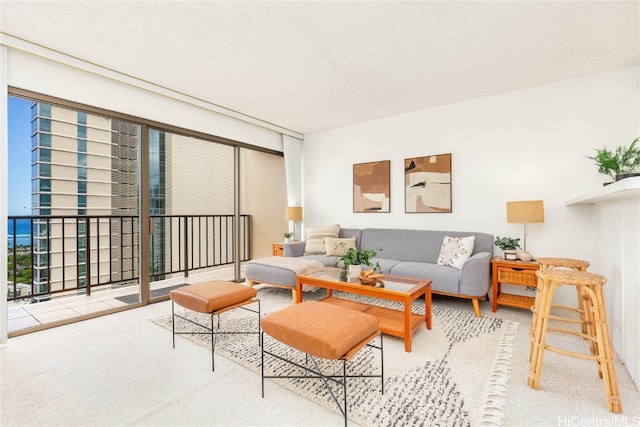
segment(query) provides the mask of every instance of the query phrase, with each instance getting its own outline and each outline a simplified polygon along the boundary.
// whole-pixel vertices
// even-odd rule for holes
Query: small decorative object
[[[532,254],[530,252],[526,251],[521,251],[523,252],[519,252],[518,257],[519,255],[520,260],[524,262],[530,262],[533,258]]]
[[[390,212],[390,160],[356,164],[353,165],[353,213],[386,213]]]
[[[502,239],[497,235],[494,244],[503,250],[505,260],[517,260],[518,255],[516,249],[520,248],[519,242],[520,238],[503,237]]]
[[[285,243],[291,243],[292,238],[294,235],[294,233],[292,232],[286,232],[284,233]]]
[[[336,259],[336,265],[338,265],[341,261],[343,265],[341,275],[343,277],[347,277],[349,266],[357,266],[361,268],[362,265],[373,267],[375,271],[380,271],[380,266],[378,262],[373,266],[371,259],[377,255],[377,251],[382,251],[382,249],[373,250],[373,249],[360,250],[353,248],[349,248],[342,256]],[[349,272],[348,277],[359,277],[360,271],[358,271],[354,276]]]
[[[640,146],[637,147],[640,137],[633,140],[629,147],[623,146],[616,147],[615,152],[610,150],[605,147],[601,149],[596,149],[596,156],[584,156],[587,158],[593,160],[598,168],[599,173],[610,177],[615,181],[631,176],[635,176],[640,175]],[[606,182],[604,185],[610,184]]]
[[[451,153],[413,158],[405,159],[405,177],[404,181],[405,191],[405,213],[452,213],[451,157]]]
[[[360,272],[360,282],[365,285],[375,286],[378,282],[382,285],[384,284],[381,279],[385,276],[382,274],[375,273],[374,269],[368,269],[370,270]]]

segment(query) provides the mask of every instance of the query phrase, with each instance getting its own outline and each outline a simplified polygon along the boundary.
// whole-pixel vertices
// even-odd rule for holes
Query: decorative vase
[[[291,243],[292,241],[291,237],[287,237],[289,238],[285,238],[284,243]]]
[[[360,274],[362,270],[362,266],[358,264],[359,265],[349,265],[348,267],[347,278],[350,279],[355,278],[359,278]]]
[[[517,251],[513,250],[504,250],[504,259],[507,260],[513,261],[517,260],[518,256],[517,255]]]
[[[530,262],[533,258],[532,254],[530,252],[526,251],[523,251],[519,253],[519,257],[521,261],[526,262]]]

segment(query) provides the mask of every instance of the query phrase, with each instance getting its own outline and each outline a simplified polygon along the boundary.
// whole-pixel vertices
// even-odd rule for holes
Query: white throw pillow
[[[460,269],[464,263],[471,255],[473,251],[475,239],[475,236],[461,237],[453,237],[445,236],[440,251],[437,262],[438,265],[450,266],[455,268]]]
[[[321,227],[307,227],[306,232],[306,237],[305,254],[326,254],[326,249],[324,239],[325,237],[334,238],[338,238],[340,228],[339,224],[330,225]]]
[[[345,254],[348,249],[352,248],[356,248],[356,236],[349,238],[324,238],[327,256],[341,256]]]

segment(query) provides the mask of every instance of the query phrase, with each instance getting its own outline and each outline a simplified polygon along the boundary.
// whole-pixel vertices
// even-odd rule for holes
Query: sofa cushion
[[[305,254],[326,254],[326,249],[324,239],[325,237],[334,238],[339,238],[340,227],[339,224],[330,225],[321,227],[307,227],[306,232],[306,239]]]
[[[399,262],[391,268],[390,275],[428,279],[432,281],[432,291],[453,294],[457,294],[461,291],[459,289],[460,277],[460,270],[451,267],[419,262]]]
[[[474,236],[462,237],[457,237],[445,236],[442,242],[437,262],[438,265],[450,266],[455,268],[460,269],[464,263],[471,255],[473,251],[475,238]]]
[[[348,249],[352,248],[355,249],[356,247],[356,237],[346,238],[331,238],[325,237],[324,239],[326,250],[326,256],[336,256],[340,257],[346,253]]]

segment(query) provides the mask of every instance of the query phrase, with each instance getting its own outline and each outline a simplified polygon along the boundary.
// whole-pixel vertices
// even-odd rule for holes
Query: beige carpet
[[[460,310],[436,305],[433,309],[433,327],[431,331],[421,328],[414,337],[412,353],[405,353],[402,339],[385,336],[384,349],[385,371],[385,395],[380,394],[380,381],[373,379],[349,379],[349,420],[362,425],[460,425],[501,424],[504,419],[505,394],[513,355],[513,342],[519,323],[495,317],[475,318],[472,310]],[[236,335],[219,335],[215,352],[260,374],[261,351],[254,337],[240,337]],[[324,386],[317,380],[276,380],[281,385],[336,412],[337,408]],[[220,328],[224,331],[255,331],[257,327],[257,316],[241,309],[222,314]],[[378,352],[368,349],[360,352],[348,364],[349,374],[366,374],[379,365]],[[289,304],[290,293],[277,288],[267,288],[260,291],[260,298],[264,307],[272,308]],[[265,363],[266,373],[302,374],[283,362],[267,356]],[[211,348],[210,336],[206,334],[181,336],[203,347]],[[304,364],[304,356],[296,350],[278,345],[277,352],[282,352],[289,358]],[[210,324],[210,317],[177,308],[180,313],[201,323]],[[164,315],[152,320],[166,329],[171,330],[171,315]],[[340,364],[323,361],[322,368],[324,372],[340,372]],[[189,322],[177,320],[176,331],[195,330]],[[414,311],[424,313],[424,300],[417,300],[414,305]],[[322,297],[324,290],[305,294],[306,299]],[[343,294],[342,296],[362,301],[364,297]],[[335,386],[334,391],[342,402],[341,388]],[[269,393],[271,380],[267,380],[265,394]],[[378,301],[389,306],[395,303]],[[178,339],[178,346],[186,345]]]

